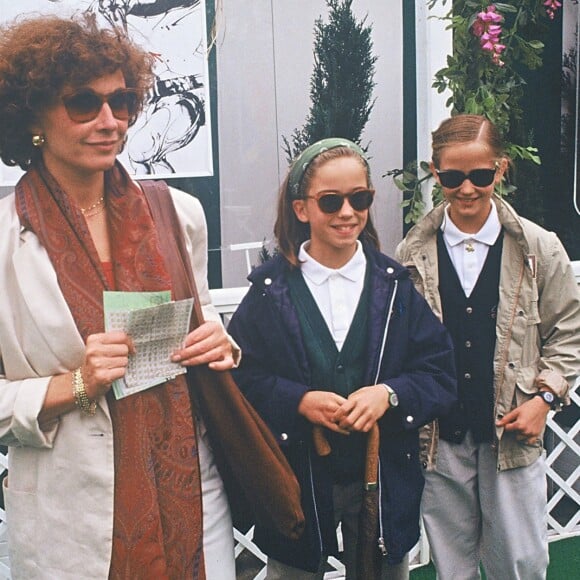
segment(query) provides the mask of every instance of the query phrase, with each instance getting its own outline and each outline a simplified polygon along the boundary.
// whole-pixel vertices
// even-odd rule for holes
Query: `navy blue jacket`
[[[398,563],[418,540],[420,499],[424,483],[419,460],[418,428],[449,410],[456,399],[455,366],[450,338],[423,298],[416,292],[406,270],[400,264],[366,245],[365,252],[370,269],[369,353],[363,386],[386,382],[398,394],[399,406],[389,409],[380,420],[380,509],[379,534],[384,539],[389,564]],[[332,481],[312,445],[311,424],[296,411],[303,395],[310,390],[319,390],[311,381],[311,374],[296,310],[291,300],[285,276],[289,263],[279,255],[254,270],[249,277],[252,286],[232,318],[228,331],[242,348],[243,355],[240,367],[232,372],[240,388],[274,433],[296,474],[301,487],[303,508],[306,516],[306,529],[299,541],[291,541],[271,530],[255,529],[254,541],[267,555],[292,566],[312,571],[318,568],[322,552],[335,554],[337,550],[332,507]],[[381,363],[378,369],[385,334],[386,338]]]

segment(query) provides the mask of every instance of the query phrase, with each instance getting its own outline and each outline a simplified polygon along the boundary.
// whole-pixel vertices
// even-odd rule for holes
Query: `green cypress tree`
[[[375,102],[372,95],[375,84],[373,80],[377,58],[372,52],[373,45],[371,37],[372,26],[366,24],[366,17],[358,22],[351,9],[353,0],[326,0],[329,11],[329,18],[326,24],[320,18],[315,21],[314,68],[310,84],[311,107],[304,126],[294,130],[289,140],[283,135],[284,150],[289,163],[307,146],[321,139],[329,137],[340,137],[347,138],[359,144],[363,130],[369,118]]]

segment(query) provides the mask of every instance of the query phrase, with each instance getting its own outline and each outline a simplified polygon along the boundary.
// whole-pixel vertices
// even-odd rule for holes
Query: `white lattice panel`
[[[560,539],[567,536],[580,535],[580,420],[567,429],[554,421],[554,417],[551,413],[548,422],[547,448],[549,452],[547,456],[547,472],[549,493],[548,514],[548,526],[551,539]],[[575,390],[571,394],[572,401],[578,406],[580,405],[580,382],[577,382]]]

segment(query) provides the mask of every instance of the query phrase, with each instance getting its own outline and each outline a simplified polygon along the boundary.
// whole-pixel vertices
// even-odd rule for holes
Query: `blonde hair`
[[[441,153],[447,146],[482,140],[488,145],[493,156],[497,158],[506,157],[503,140],[496,126],[483,116],[477,115],[460,114],[451,117],[443,121],[437,129],[432,134],[432,161],[435,167],[439,168]]]

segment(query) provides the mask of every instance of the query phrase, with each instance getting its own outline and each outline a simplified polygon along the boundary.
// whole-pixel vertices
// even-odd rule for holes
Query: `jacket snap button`
[[[472,344],[471,341],[467,340],[465,343],[465,347],[467,348],[471,348]]]
[[[267,278],[264,280],[264,284],[268,286],[271,285],[272,281],[272,279],[271,278]]]
[[[466,380],[470,380],[471,379],[471,375],[470,373],[466,373],[465,372],[464,377]]]
[[[511,363],[508,363],[508,367],[511,369],[514,369],[515,368],[515,364],[513,362],[509,362]]]
[[[386,271],[388,274],[392,274],[394,273],[394,269],[392,267],[388,267],[386,270]]]
[[[412,423],[414,421],[414,417],[410,415],[406,417],[406,421],[409,423]]]
[[[287,433],[281,433],[280,438],[283,441],[287,441],[288,439],[289,438]]]
[[[471,307],[467,307],[466,309],[466,313],[468,314],[472,314],[473,312],[473,308]]]

